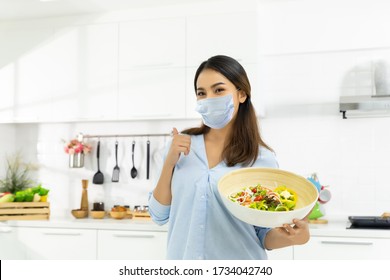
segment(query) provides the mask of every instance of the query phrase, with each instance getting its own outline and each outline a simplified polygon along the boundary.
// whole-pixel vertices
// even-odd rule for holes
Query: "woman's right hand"
[[[173,137],[171,145],[166,158],[166,162],[165,163],[170,165],[171,167],[175,166],[180,157],[180,154],[183,153],[184,155],[188,155],[190,151],[191,142],[191,138],[190,135],[179,134],[178,130],[175,128],[173,128],[172,133]]]

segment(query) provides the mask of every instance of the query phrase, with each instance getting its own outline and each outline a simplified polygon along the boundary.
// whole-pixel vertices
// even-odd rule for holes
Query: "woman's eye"
[[[201,97],[199,96],[204,96],[205,95],[204,92],[198,92],[197,91],[196,96]]]
[[[221,93],[225,90],[222,88],[217,88],[215,91],[215,93]]]

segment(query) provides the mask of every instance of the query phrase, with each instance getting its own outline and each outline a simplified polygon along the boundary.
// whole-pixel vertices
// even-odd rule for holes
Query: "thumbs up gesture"
[[[177,161],[179,160],[180,156],[182,153],[186,156],[188,155],[190,151],[191,141],[191,137],[188,135],[179,134],[178,130],[174,127],[172,131],[172,141],[171,146],[167,155],[166,162],[167,163],[173,166],[176,165]]]

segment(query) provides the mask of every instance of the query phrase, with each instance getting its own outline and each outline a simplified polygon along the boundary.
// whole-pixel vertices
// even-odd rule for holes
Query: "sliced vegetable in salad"
[[[233,193],[228,197],[230,200],[243,206],[255,209],[267,211],[287,211],[294,210],[297,200],[297,196],[295,192],[288,188],[284,186],[279,186],[273,190],[269,188],[262,186],[259,184],[255,186],[245,187],[240,191]]]

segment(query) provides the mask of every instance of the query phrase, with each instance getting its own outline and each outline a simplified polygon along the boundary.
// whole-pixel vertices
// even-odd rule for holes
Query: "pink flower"
[[[70,154],[75,154],[82,153],[86,154],[90,152],[91,152],[91,146],[88,144],[81,142],[80,143],[77,139],[73,139],[71,140],[65,144],[64,149],[65,153]]]
[[[81,153],[83,150],[83,145],[81,143],[77,143],[74,147],[75,154],[76,153]]]
[[[83,152],[86,154],[90,152],[91,150],[91,146],[87,144],[85,144],[83,148]]]

